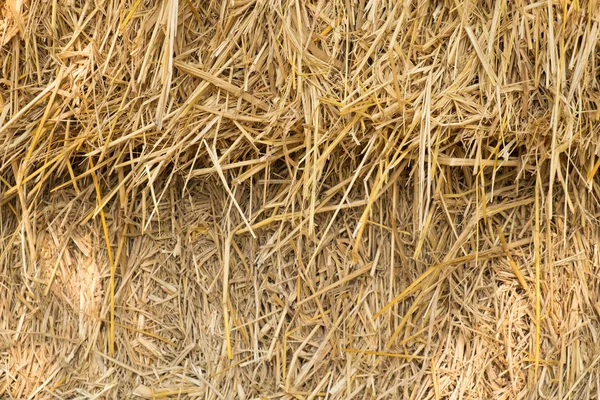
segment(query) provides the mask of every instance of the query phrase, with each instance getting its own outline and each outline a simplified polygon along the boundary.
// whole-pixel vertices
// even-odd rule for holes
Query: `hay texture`
[[[595,0],[483,0],[479,1],[335,0],[1,0],[0,17],[0,399],[200,398],[204,399],[598,399],[600,391],[600,180],[596,177],[600,162],[599,6]]]

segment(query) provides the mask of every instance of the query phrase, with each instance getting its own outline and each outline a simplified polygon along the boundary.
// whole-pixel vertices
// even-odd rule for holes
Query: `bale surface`
[[[226,399],[600,399],[600,201],[600,135],[599,6],[596,1],[222,0],[0,0],[0,399],[185,398]]]

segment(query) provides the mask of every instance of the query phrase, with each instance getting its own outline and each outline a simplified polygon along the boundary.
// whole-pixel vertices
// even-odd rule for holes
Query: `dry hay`
[[[252,0],[7,0],[0,3],[0,398],[50,398],[360,399],[404,398],[409,399],[599,399],[600,385],[599,181],[595,176],[599,165],[599,10],[596,1],[532,1]]]

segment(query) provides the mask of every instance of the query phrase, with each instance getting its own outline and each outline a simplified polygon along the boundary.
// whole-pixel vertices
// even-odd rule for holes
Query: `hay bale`
[[[436,2],[355,0],[315,1],[235,0],[219,1],[8,0],[0,4],[0,315],[0,398],[280,398],[284,399],[419,398],[598,398],[600,375],[599,221],[598,70],[599,8],[595,1],[520,1]]]

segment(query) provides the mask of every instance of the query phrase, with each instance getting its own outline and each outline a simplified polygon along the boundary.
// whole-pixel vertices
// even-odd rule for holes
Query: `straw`
[[[597,399],[599,390],[600,274],[600,165],[599,6],[597,0],[553,1],[229,0],[225,1],[175,0],[7,0],[0,5],[0,398],[28,399],[173,398],[224,399]]]

